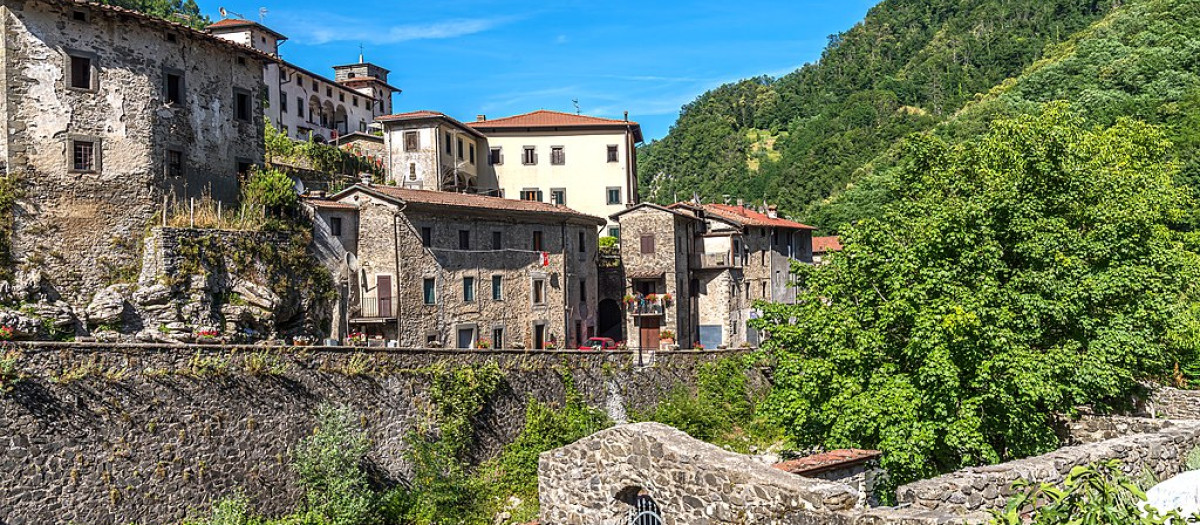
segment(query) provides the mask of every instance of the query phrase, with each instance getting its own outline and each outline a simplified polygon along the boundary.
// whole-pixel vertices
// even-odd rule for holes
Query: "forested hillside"
[[[994,119],[1036,113],[1042,104],[1056,100],[1071,101],[1089,126],[1110,126],[1123,116],[1163,126],[1166,136],[1174,144],[1167,154],[1181,166],[1176,181],[1196,194],[1200,188],[1200,59],[1200,2],[1185,0],[1132,0],[1108,17],[1068,41],[1051,49],[1045,58],[1029,68],[1024,74],[995,87],[992,91],[934,129],[936,136],[958,143],[985,132]],[[807,218],[828,227],[880,214],[880,205],[895,198],[897,184],[898,147],[869,163],[857,185],[816,207]]]
[[[967,101],[1034,64],[1047,46],[1067,39],[1103,17],[1120,2],[1091,0],[885,0],[870,11],[864,21],[846,32],[832,37],[820,61],[779,79],[761,77],[719,87],[685,106],[678,121],[665,138],[646,145],[639,151],[644,199],[659,202],[692,197],[693,191],[708,199],[719,199],[723,195],[778,201],[787,213],[809,215],[816,204],[854,180],[857,170],[907,134],[930,129],[958,111]]]

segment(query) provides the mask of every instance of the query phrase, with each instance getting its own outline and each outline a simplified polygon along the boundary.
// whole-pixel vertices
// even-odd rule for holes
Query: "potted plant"
[[[220,332],[214,329],[204,329],[196,332],[196,342],[202,344],[213,344],[219,342]]]
[[[311,346],[316,341],[313,337],[305,335],[299,335],[294,337],[293,338],[293,346]]]
[[[362,332],[350,332],[347,337],[347,344],[350,346],[363,346],[366,344],[367,338],[366,334]]]
[[[476,341],[475,346],[478,349],[490,349],[492,346],[491,341],[487,339],[480,339]]]
[[[14,336],[14,331],[12,327],[8,326],[0,326],[0,341],[9,341],[13,340]]]
[[[630,306],[636,303],[636,299],[633,295],[627,294],[626,294],[623,299],[624,304],[628,306]]]
[[[693,345],[693,350],[705,350],[705,347],[698,341]]]

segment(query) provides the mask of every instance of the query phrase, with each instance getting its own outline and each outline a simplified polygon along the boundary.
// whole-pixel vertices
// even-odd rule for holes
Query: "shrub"
[[[370,449],[370,441],[350,410],[326,404],[318,408],[318,424],[313,434],[300,441],[294,455],[292,465],[299,476],[299,484],[305,491],[306,506],[309,513],[322,517],[329,525],[352,525],[373,523],[375,498],[368,485],[367,475],[360,465]]]
[[[271,169],[254,169],[242,186],[242,199],[245,204],[262,206],[276,213],[286,212],[294,209],[298,202],[298,197],[295,187],[295,182],[282,171]]]

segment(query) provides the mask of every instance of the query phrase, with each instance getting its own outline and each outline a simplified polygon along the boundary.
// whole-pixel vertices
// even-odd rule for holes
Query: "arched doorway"
[[[623,313],[619,304],[616,300],[610,299],[604,299],[599,302],[598,306],[597,329],[597,335],[600,337],[607,337],[617,341],[624,340],[623,329]]]

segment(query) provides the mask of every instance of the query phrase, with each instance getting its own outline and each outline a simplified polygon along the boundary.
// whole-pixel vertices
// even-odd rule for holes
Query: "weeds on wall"
[[[23,354],[18,350],[13,349],[4,352],[3,356],[0,356],[0,394],[11,391],[16,384],[23,380],[25,376],[21,371],[20,364]]]
[[[21,197],[22,187],[20,176],[15,173],[8,173],[0,176],[0,279],[8,279],[12,278],[14,260],[12,249],[12,241],[15,217],[14,210],[17,199]]]

